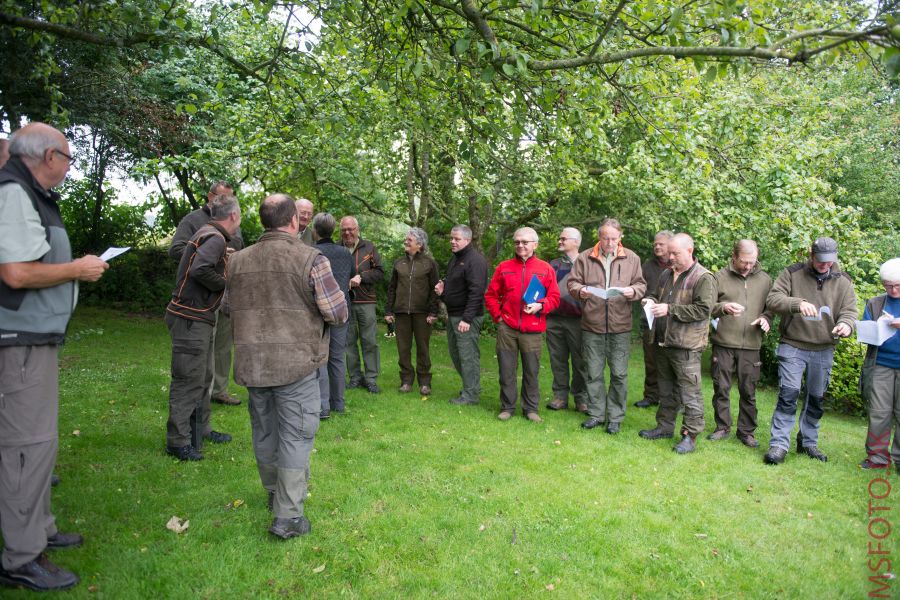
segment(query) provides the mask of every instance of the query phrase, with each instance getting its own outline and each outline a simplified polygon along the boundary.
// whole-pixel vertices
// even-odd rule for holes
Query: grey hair
[[[427,250],[428,241],[428,237],[426,232],[423,229],[416,227],[408,229],[407,236],[413,236],[423,251]]]
[[[570,236],[577,241],[580,246],[582,239],[582,235],[580,231],[576,228],[572,227],[566,227],[562,230],[562,234],[566,234],[568,231]]]
[[[603,220],[598,228],[598,236],[600,230],[604,227],[610,227],[615,229],[621,233],[623,233],[623,229],[620,223],[617,219],[613,218],[607,218]]]
[[[754,252],[758,254],[758,246],[754,240],[748,239],[742,239],[735,242],[732,249],[732,256],[736,257],[743,253],[749,253]]]
[[[221,195],[216,191],[220,188],[227,188],[233,190],[233,186],[227,181],[223,180],[218,180],[213,182],[209,189],[208,193],[214,196]]]
[[[240,214],[241,210],[237,198],[233,195],[225,194],[216,196],[210,204],[210,214],[211,220],[218,221],[225,220],[232,214]]]
[[[528,241],[537,242],[539,239],[538,234],[533,228],[529,227],[521,227],[515,231],[513,237],[515,237],[521,234],[524,235],[528,235],[531,239]]]
[[[884,263],[880,268],[879,273],[881,280],[885,282],[897,283],[900,282],[900,258],[892,258]]]
[[[333,234],[337,224],[335,217],[329,213],[325,212],[320,212],[315,215],[312,220],[312,227],[318,237],[323,239],[330,238]]]
[[[451,234],[455,233],[459,233],[463,239],[470,240],[472,239],[472,232],[471,228],[466,225],[462,224],[456,224],[451,230]]]
[[[63,151],[59,143],[59,132],[47,126],[45,127],[23,128],[13,133],[9,139],[9,147],[8,151],[11,156],[39,159],[43,159],[45,152],[50,149]]]
[[[674,231],[668,230],[661,230],[654,236],[654,240],[660,237],[664,237],[669,240],[673,238],[675,235]]]

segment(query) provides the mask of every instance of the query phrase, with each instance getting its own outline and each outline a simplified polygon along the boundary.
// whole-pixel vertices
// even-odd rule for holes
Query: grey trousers
[[[897,428],[900,424],[900,370],[875,364],[872,368],[867,381],[863,381],[863,390],[868,412],[868,431],[866,441],[866,453],[872,463],[888,465],[892,462],[900,465],[900,442],[897,435]],[[893,432],[893,443],[890,442]]]
[[[577,317],[566,317],[549,315],[547,319],[546,339],[551,370],[553,375],[552,391],[554,399],[559,399],[567,402],[570,392],[576,404],[588,404],[585,368],[582,349],[582,337],[581,320]]]
[[[630,350],[630,332],[611,334],[600,334],[584,331],[582,335],[585,366],[587,373],[588,415],[611,424],[621,423],[624,419],[627,400],[627,373]],[[605,385],[604,370],[608,362],[610,373],[610,383],[608,393]]]
[[[479,339],[484,316],[475,317],[470,325],[470,329],[466,333],[461,333],[456,329],[463,317],[455,316],[450,316],[448,320],[447,335],[449,352],[455,369],[460,375],[462,380],[462,389],[460,397],[470,400],[478,401],[481,393],[481,385],[480,378],[481,372]]]
[[[501,321],[498,326],[496,348],[500,380],[500,397],[501,411],[514,412],[517,398],[517,369],[520,356],[522,365],[522,376],[521,397],[523,414],[538,413],[540,393],[538,380],[540,367],[540,355],[542,347],[542,333],[523,333],[511,328]]]
[[[277,518],[292,518],[302,516],[304,512],[304,502],[307,495],[309,472],[309,461],[319,423],[321,404],[319,389],[319,370],[288,385],[269,387],[248,387],[249,397],[248,409],[250,414],[253,446],[262,485],[268,491],[274,492],[273,512]]]
[[[233,337],[231,318],[218,310],[215,329],[214,352],[210,353],[210,360],[212,364],[209,371],[213,373],[211,389],[211,396],[216,397],[227,393],[231,374]]]
[[[346,374],[345,351],[347,331],[348,327],[347,322],[339,325],[332,325],[328,327],[329,335],[329,355],[328,362],[319,369],[319,383],[322,411],[343,411],[345,407],[344,398],[346,383]]]
[[[770,447],[777,447],[786,450],[790,449],[790,436],[795,422],[802,381],[805,375],[807,397],[800,414],[799,436],[803,447],[817,446],[820,420],[824,412],[824,396],[827,389],[833,364],[834,347],[818,351],[803,350],[781,342],[776,350],[779,361],[779,397],[772,417]]]
[[[364,382],[375,384],[380,371],[380,354],[377,339],[377,332],[376,309],[375,304],[357,304],[353,303],[350,307],[350,315],[346,345],[346,369],[352,383]],[[362,362],[360,358],[360,348],[362,352]]]
[[[704,410],[701,388],[701,352],[677,348],[659,347],[656,353],[658,373],[659,405],[656,415],[657,426],[664,431],[674,433],[679,404],[684,406],[682,433],[695,437],[701,433],[705,427]]]
[[[203,322],[186,319],[167,313],[165,319],[172,341],[171,378],[169,394],[169,413],[166,442],[168,447],[181,447],[191,444],[202,447],[202,436],[210,434],[210,393],[211,375],[208,370],[209,366],[209,354],[213,352],[214,326]],[[195,413],[198,440],[192,440],[191,416]]]
[[[54,468],[58,445],[58,347],[54,345],[40,346],[16,346],[0,347],[0,528],[4,543],[0,564],[6,570],[15,569],[34,559],[45,549],[48,537],[57,534],[55,519],[50,508],[50,478]]]

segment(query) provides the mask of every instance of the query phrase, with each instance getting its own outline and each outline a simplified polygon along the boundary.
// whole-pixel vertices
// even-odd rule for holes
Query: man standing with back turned
[[[70,245],[58,207],[59,195],[51,190],[63,182],[72,160],[68,142],[62,133],[43,123],[32,123],[15,132],[10,143],[10,160],[0,171],[0,527],[5,545],[0,560],[0,583],[40,591],[66,589],[79,583],[76,575],[51,563],[44,550],[76,546],[83,542],[81,535],[58,532],[50,507],[50,483],[58,448],[58,355],[77,296],[78,281],[97,281],[109,265],[92,254],[72,261]]]

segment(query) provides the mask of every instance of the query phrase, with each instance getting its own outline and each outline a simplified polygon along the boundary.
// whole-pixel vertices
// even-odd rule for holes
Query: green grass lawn
[[[205,447],[205,461],[185,464],[164,455],[170,341],[162,319],[120,315],[82,306],[74,318],[62,356],[59,460],[56,472],[64,479],[52,496],[60,530],[83,532],[87,542],[79,549],[53,552],[53,560],[79,573],[83,582],[66,597],[143,598],[245,598],[318,597],[399,598],[863,598],[874,588],[867,566],[868,484],[874,475],[859,469],[866,429],[863,419],[825,414],[820,447],[831,456],[827,465],[791,453],[783,466],[771,467],[762,463],[775,396],[769,389],[759,394],[761,449],[749,450],[734,439],[716,443],[702,440],[694,454],[679,457],[671,451],[672,440],[649,442],[638,438],[637,430],[654,426],[653,411],[630,406],[641,395],[643,374],[639,343],[633,346],[628,411],[621,434],[581,430],[582,414],[544,410],[550,391],[549,362],[542,358],[542,425],[519,417],[500,423],[496,362],[490,337],[482,345],[483,396],[481,406],[458,407],[447,403],[459,386],[441,334],[433,337],[434,393],[429,399],[399,394],[395,343],[380,336],[383,392],[376,397],[358,389],[347,392],[347,413],[323,422],[317,435],[306,513],[314,528],[309,536],[284,542],[266,533],[271,519],[254,464],[245,389],[231,388],[245,401],[240,407],[213,406],[213,428],[235,435],[232,444]],[[179,536],[164,527],[173,514],[190,520],[190,528]],[[711,383],[704,380],[708,432],[712,431]],[[31,597],[29,592],[0,590],[2,598]],[[893,549],[893,534],[882,545]]]

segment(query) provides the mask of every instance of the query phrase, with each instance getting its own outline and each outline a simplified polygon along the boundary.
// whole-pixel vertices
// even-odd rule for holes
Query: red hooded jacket
[[[560,305],[560,294],[553,268],[546,262],[532,256],[525,261],[517,257],[502,262],[498,265],[488,286],[485,296],[485,306],[496,324],[501,320],[511,328],[524,333],[538,333],[546,331],[546,316]],[[544,307],[536,314],[528,314],[524,312],[525,304],[523,300],[523,294],[535,274],[546,290],[546,297],[539,301]]]

